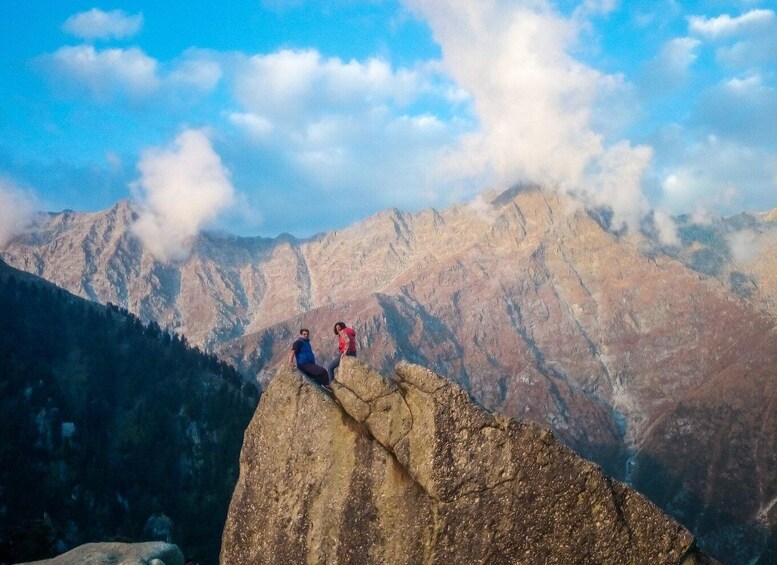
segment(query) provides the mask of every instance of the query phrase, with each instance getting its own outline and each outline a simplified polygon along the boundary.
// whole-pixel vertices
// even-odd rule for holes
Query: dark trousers
[[[333,361],[328,365],[327,370],[328,376],[330,383],[334,378],[334,371],[339,367],[341,356],[337,355]],[[356,352],[350,352],[345,355],[356,357]]]
[[[325,385],[329,383],[328,373],[326,369],[314,363],[306,363],[297,366],[301,371],[321,385]]]

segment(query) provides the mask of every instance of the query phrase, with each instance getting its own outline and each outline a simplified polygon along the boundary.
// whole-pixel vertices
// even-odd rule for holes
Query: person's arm
[[[300,351],[301,345],[298,340],[293,343],[290,353],[289,351],[288,362],[289,366],[296,366],[295,359],[295,355]]]

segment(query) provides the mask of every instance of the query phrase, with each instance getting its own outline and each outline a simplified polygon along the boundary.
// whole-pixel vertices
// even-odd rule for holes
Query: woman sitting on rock
[[[334,378],[334,372],[339,366],[341,359],[345,356],[356,356],[357,347],[356,344],[356,336],[355,332],[352,328],[348,328],[344,322],[337,322],[334,326],[334,332],[338,337],[338,343],[339,353],[332,362],[328,365],[327,370],[330,383]]]

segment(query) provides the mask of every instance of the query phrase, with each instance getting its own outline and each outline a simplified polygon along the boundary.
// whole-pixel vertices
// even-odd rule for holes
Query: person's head
[[[334,326],[334,332],[335,334],[339,334],[339,330],[340,331],[346,327],[346,324],[343,322],[337,322]]]
[[[299,333],[300,337],[305,338],[309,338],[310,333],[308,329],[306,328],[302,328]]]

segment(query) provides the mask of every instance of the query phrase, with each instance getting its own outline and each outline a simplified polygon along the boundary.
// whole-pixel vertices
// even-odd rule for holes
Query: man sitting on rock
[[[308,329],[302,327],[298,337],[293,344],[288,358],[288,362],[292,367],[296,364],[297,368],[325,388],[329,388],[329,377],[326,369],[320,366],[315,363],[315,357],[310,342],[310,333]]]

